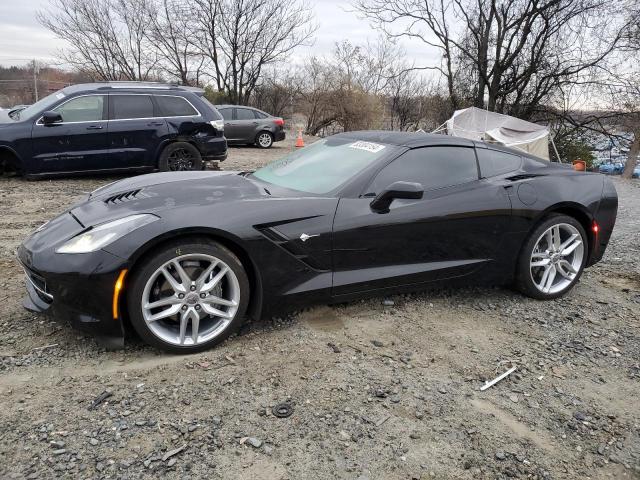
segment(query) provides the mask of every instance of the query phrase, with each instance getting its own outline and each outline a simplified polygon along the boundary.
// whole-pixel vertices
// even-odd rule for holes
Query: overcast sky
[[[0,65],[21,65],[35,58],[46,63],[55,63],[56,51],[66,46],[63,41],[56,39],[55,35],[39,25],[34,14],[48,5],[48,0],[0,0]],[[303,47],[295,52],[295,58],[301,58],[311,54],[330,54],[335,42],[348,38],[353,44],[364,44],[367,40],[374,41],[379,34],[369,26],[367,21],[358,18],[357,14],[352,12],[348,1],[332,0],[310,0],[314,5],[315,20],[320,25],[315,37],[315,44],[311,47]],[[411,41],[405,40],[400,43],[407,52],[407,58],[418,66],[432,65],[438,54],[417,40]],[[286,8],[287,2],[285,1],[282,8]]]

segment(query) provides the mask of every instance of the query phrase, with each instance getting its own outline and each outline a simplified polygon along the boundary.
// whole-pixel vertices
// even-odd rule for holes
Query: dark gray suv
[[[228,144],[254,144],[261,148],[270,148],[274,142],[285,140],[284,121],[282,118],[273,116],[265,112],[251,107],[231,105],[216,105],[217,109],[224,119],[225,136],[227,140]]]

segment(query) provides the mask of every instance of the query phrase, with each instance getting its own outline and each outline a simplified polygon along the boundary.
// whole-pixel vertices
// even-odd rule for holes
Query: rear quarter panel
[[[552,212],[569,212],[581,222],[589,238],[590,248],[590,258],[588,264],[592,264],[596,254],[600,249],[600,242],[595,237],[591,227],[592,223],[598,214],[603,193],[604,176],[599,174],[561,169],[554,169],[543,175],[514,182],[510,190],[513,212],[513,224],[512,232],[514,245],[521,245],[535,226]],[[514,263],[520,249],[513,257]]]

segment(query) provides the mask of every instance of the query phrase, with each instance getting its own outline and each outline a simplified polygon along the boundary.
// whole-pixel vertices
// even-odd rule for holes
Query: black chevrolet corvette
[[[603,175],[581,172],[509,149],[442,135],[377,132],[352,132],[325,138],[253,172],[177,172],[152,174],[119,181],[95,190],[79,204],[37,229],[19,248],[18,255],[27,275],[26,309],[49,313],[121,345],[129,325],[148,343],[172,352],[192,352],[212,347],[237,330],[245,316],[259,318],[312,303],[341,302],[366,296],[421,289],[436,284],[512,284],[524,294],[539,299],[554,299],[571,290],[585,268],[601,259],[613,229],[617,210],[617,194],[611,181]]]

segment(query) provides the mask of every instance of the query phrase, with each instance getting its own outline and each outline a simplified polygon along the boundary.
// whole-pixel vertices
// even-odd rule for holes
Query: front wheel
[[[184,142],[175,142],[167,146],[162,152],[159,159],[158,166],[161,171],[183,171],[202,170],[203,164],[202,157],[198,149],[190,143]]]
[[[273,136],[270,132],[262,131],[264,132],[260,132],[256,138],[256,144],[259,148],[263,148],[266,149],[271,147],[273,143]]]
[[[523,246],[518,263],[516,281],[517,288],[526,295],[538,299],[553,299],[564,295],[575,286],[583,271],[586,263],[588,250],[587,236],[581,224],[573,218],[565,215],[553,215],[541,223],[531,234]]]
[[[143,263],[140,269],[134,272],[127,300],[129,314],[133,327],[144,341],[160,349],[175,353],[193,353],[210,348],[226,339],[240,327],[249,299],[249,283],[244,269],[238,258],[224,246],[203,239],[172,243]]]

